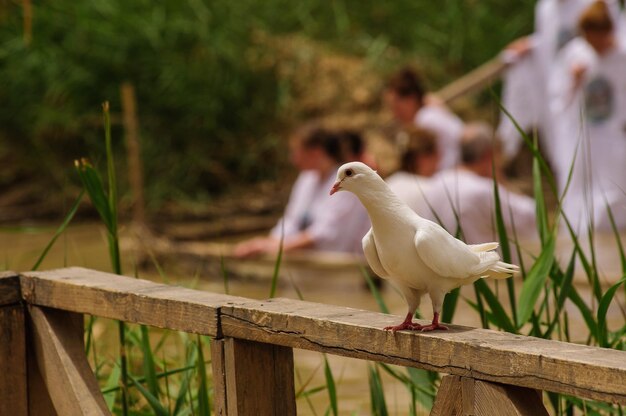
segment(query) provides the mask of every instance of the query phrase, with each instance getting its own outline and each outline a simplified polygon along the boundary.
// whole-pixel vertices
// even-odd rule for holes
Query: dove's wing
[[[475,253],[463,242],[453,237],[442,228],[434,225],[433,226],[419,227],[414,238],[414,242],[417,253],[420,258],[426,265],[437,274],[443,277],[456,278],[462,279],[474,275],[476,268],[481,262],[480,256]]]
[[[388,277],[388,274],[385,270],[380,261],[374,237],[373,231],[370,227],[370,229],[362,240],[362,244],[365,257],[369,265],[376,275],[382,278]]]

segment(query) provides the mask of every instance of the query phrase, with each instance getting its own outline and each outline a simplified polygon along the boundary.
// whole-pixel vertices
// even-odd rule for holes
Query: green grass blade
[[[371,414],[375,416],[388,416],[388,412],[382,382],[378,368],[369,363],[368,367],[369,371],[369,377],[368,377],[370,389]]]
[[[551,276],[556,288],[558,288],[558,296],[556,297],[556,301],[554,317],[546,331],[543,333],[542,338],[550,339],[553,331],[559,321],[560,317],[565,301],[570,296],[570,290],[575,290],[572,286],[576,261],[576,251],[574,250],[571,254],[567,269],[564,274],[560,273],[560,270],[556,273],[551,274]]]
[[[338,407],[336,387],[335,381],[327,359],[326,355],[324,355],[324,371],[327,389],[328,391],[330,403],[330,408],[334,416],[338,416]]]
[[[58,238],[67,228],[74,217],[76,213],[84,195],[85,191],[82,189],[79,195],[66,216],[60,226],[56,230],[54,235],[45,248],[35,263],[32,268],[33,271],[37,270]]]
[[[203,416],[209,416],[211,412],[210,403],[208,393],[209,386],[208,385],[208,379],[206,369],[206,364],[204,359],[203,344],[201,336],[197,335],[197,346],[198,352],[197,369],[200,379],[197,392],[198,408],[199,414]]]
[[[496,325],[500,328],[511,333],[517,333],[514,323],[509,318],[504,308],[496,296],[483,279],[480,279],[475,282],[475,287],[477,287],[481,295],[485,300],[491,311],[494,317]]]
[[[388,308],[384,300],[380,291],[376,285],[370,273],[365,267],[361,265],[360,268],[361,272],[365,279],[369,289],[374,297],[375,300],[381,312],[388,314],[390,313]]]
[[[183,405],[185,401],[185,398],[189,389],[192,371],[184,373],[182,382],[176,400],[173,415],[178,415],[181,410]],[[197,357],[198,349],[192,347],[189,352],[188,361],[187,359],[186,367],[195,369],[197,365]],[[193,345],[192,343],[187,345]]]
[[[622,278],[622,279],[610,287],[602,297],[598,306],[597,315],[597,323],[598,335],[597,339],[601,347],[606,347],[610,345],[607,336],[607,332],[606,317],[610,304],[614,297],[616,292],[620,286],[626,282],[626,278]]]
[[[144,397],[154,412],[155,415],[160,416],[170,416],[168,411],[153,394],[140,383],[132,376],[128,374],[130,380]]]
[[[271,283],[270,293],[269,297],[271,298],[275,297],[279,275],[281,263],[282,263],[283,250],[284,238],[284,224],[282,228],[281,236],[279,244],[279,248],[274,266],[274,268]],[[283,224],[285,223],[280,223]]]
[[[152,349],[150,345],[149,330],[147,326],[141,324],[140,329],[141,338],[140,339],[140,346],[143,356],[143,371],[150,392],[158,399],[160,395],[160,391],[156,374],[156,367]]]
[[[460,288],[456,288],[450,292],[445,296],[443,305],[442,314],[442,322],[451,323],[457,306],[460,292]]]
[[[114,365],[105,385],[105,387],[102,392],[106,404],[109,411],[112,411],[115,403],[116,394],[119,389],[119,384],[121,373],[119,365]]]
[[[104,191],[104,186],[100,177],[100,176],[93,166],[83,159],[83,160],[75,162],[77,172],[82,184],[88,195],[94,207],[97,211],[108,232],[111,233],[113,226],[107,200],[107,197]]]
[[[553,233],[547,241],[535,263],[529,271],[523,283],[519,298],[517,318],[517,327],[520,328],[527,322],[534,310],[535,304],[542,289],[555,260],[554,255],[556,238]]]

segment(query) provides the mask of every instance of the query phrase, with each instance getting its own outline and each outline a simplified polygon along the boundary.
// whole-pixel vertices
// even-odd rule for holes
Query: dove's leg
[[[431,324],[421,328],[421,331],[431,331],[439,329],[442,330],[446,330],[449,328],[439,323],[439,319],[440,313],[442,309],[445,293],[432,292],[428,295],[430,295],[433,307],[433,319]]]
[[[415,312],[419,306],[423,292],[421,292],[411,288],[405,286],[397,285],[398,289],[402,292],[408,305],[409,309],[404,321],[398,325],[385,327],[384,330],[390,330],[394,332],[398,330],[422,330],[422,325],[413,322],[413,317]]]

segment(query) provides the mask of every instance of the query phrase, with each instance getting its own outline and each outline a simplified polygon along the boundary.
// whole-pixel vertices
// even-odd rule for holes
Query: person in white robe
[[[563,201],[563,211],[576,232],[581,232],[592,226],[599,231],[612,231],[609,209],[619,230],[626,229],[626,117],[626,47],[619,36],[609,7],[602,0],[592,4],[581,17],[580,24],[583,38],[574,40],[564,48],[552,78],[550,107],[552,116],[558,121],[555,127],[555,139],[559,149],[559,160],[554,166],[560,193],[567,192]]]
[[[281,239],[283,239],[283,251],[287,252],[300,249],[312,249],[322,251],[342,252],[362,255],[361,240],[370,227],[369,218],[359,199],[350,193],[341,193],[330,198],[329,191],[334,183],[338,167],[347,161],[343,152],[346,147],[341,142],[345,135],[318,128],[314,128],[299,132],[292,141],[291,158],[293,163],[300,171],[298,178],[294,184],[283,216],[267,236],[255,238],[243,242],[236,246],[234,254],[239,257],[248,257],[264,254],[271,254],[278,251]]]
[[[412,209],[420,215],[425,215],[428,211],[428,207],[424,199],[424,192],[429,185],[430,179],[438,170],[440,156],[437,146],[436,135],[428,130],[417,128],[411,128],[403,132],[406,136],[406,143],[403,143],[401,151],[401,169],[385,179],[392,191]]]
[[[440,170],[455,167],[459,160],[459,143],[463,128],[463,122],[442,103],[437,102],[435,98],[427,96],[425,88],[417,72],[411,68],[403,68],[390,78],[385,95],[385,99],[394,116],[404,127],[415,126],[429,130],[436,135],[440,158],[438,169]]]
[[[434,176],[424,194],[429,206],[430,212],[424,216],[434,221],[439,222],[452,234],[461,237],[465,242],[473,244],[498,239],[495,224],[495,203],[493,165],[500,166],[499,147],[494,136],[493,129],[484,122],[467,123],[461,142],[461,165],[457,168],[440,172]],[[535,204],[533,198],[512,192],[499,183],[498,188],[503,217],[509,236],[513,237],[513,232],[521,240],[531,239],[535,234]],[[503,178],[499,166],[496,170],[496,177]]]

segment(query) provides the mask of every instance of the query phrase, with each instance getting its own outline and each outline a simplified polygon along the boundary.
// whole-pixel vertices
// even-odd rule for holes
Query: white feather
[[[461,285],[470,284],[480,278],[504,278],[509,277],[518,270],[517,266],[502,262],[497,252],[498,243],[493,242],[475,245],[468,245],[451,235],[439,225],[419,216],[397,197],[377,173],[360,162],[352,162],[342,166],[338,171],[336,189],[353,192],[361,201],[367,210],[373,226],[363,239],[364,254],[372,270],[381,277],[391,281],[400,288],[411,308],[419,303],[419,297],[425,293],[429,294],[433,303],[434,312],[440,313],[445,294]],[[492,215],[486,211],[485,215]]]

